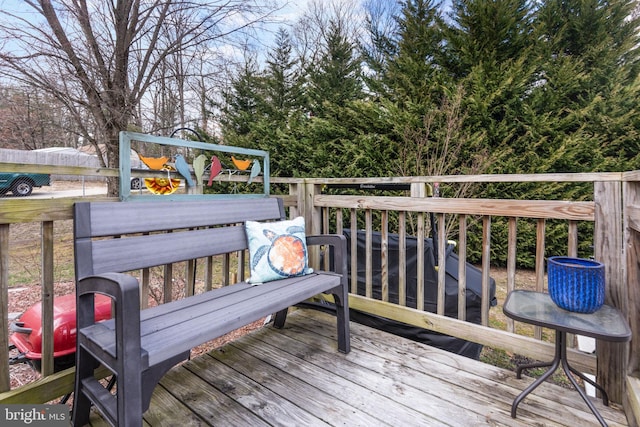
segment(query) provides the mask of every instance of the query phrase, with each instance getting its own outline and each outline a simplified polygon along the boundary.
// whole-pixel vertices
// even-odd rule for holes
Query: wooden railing
[[[633,411],[633,399],[624,396],[625,389],[633,390],[637,383],[630,374],[639,369],[639,356],[640,268],[638,264],[640,249],[640,172],[629,173],[412,177],[352,179],[294,179],[272,178],[273,187],[288,188],[288,193],[283,196],[292,216],[304,215],[309,233],[351,231],[353,237],[361,229],[369,243],[373,231],[381,235],[382,283],[376,284],[383,290],[381,299],[370,298],[374,279],[367,275],[365,295],[356,295],[356,278],[352,275],[351,307],[356,309],[539,360],[553,358],[553,346],[541,338],[541,331],[537,328],[532,337],[518,334],[512,321],[503,330],[489,326],[489,312],[500,308],[489,308],[489,286],[491,275],[491,248],[497,242],[490,226],[496,217],[506,218],[508,224],[507,249],[507,292],[520,288],[517,260],[518,219],[527,218],[536,223],[535,289],[545,291],[546,225],[549,220],[566,221],[568,233],[567,254],[575,257],[580,240],[594,241],[594,257],[606,265],[607,291],[606,302],[618,308],[624,313],[632,327],[633,339],[630,345],[598,343],[596,356],[570,349],[569,359],[583,372],[594,373],[616,403],[625,401]],[[397,234],[400,242],[413,235],[420,246],[430,230],[429,214],[435,214],[438,224],[450,223],[450,218],[455,218],[456,250],[461,266],[467,261],[469,220],[480,220],[482,231],[479,268],[482,272],[482,318],[480,324],[466,323],[464,303],[459,304],[457,318],[444,316],[444,269],[438,269],[437,309],[432,313],[408,307],[403,294],[403,278],[399,277],[399,303],[390,303],[388,295],[388,266],[397,262],[403,272],[402,248],[399,259],[390,259],[387,249],[389,234]],[[1,326],[7,331],[9,272],[9,235],[12,225],[23,222],[41,223],[43,320],[44,324],[42,380],[10,391],[7,355],[0,352],[0,398],[1,403],[40,403],[50,401],[72,390],[73,369],[53,374],[53,341],[52,334],[54,247],[52,232],[54,222],[71,219],[71,209],[76,198],[33,200],[8,197],[0,200],[0,294]],[[494,183],[569,182],[593,184],[593,201],[550,200],[527,200],[426,197],[429,184],[454,185],[467,182],[489,184]],[[322,194],[323,185],[382,183],[407,184],[410,189],[406,196],[350,195]],[[116,176],[118,171],[38,166],[38,171],[43,172],[99,176]],[[446,227],[438,227],[436,252],[439,266],[444,264],[448,238]],[[425,260],[418,249],[417,307],[422,307],[424,296],[422,270]],[[583,222],[593,222],[594,236],[578,235],[578,225]],[[459,272],[459,296],[464,297],[466,276],[462,267]],[[6,170],[33,170],[33,166],[2,164]],[[365,264],[371,266],[371,251],[368,243]],[[218,179],[238,180],[243,178],[220,175]],[[7,334],[2,334],[2,345],[8,345]]]
[[[463,298],[459,298],[458,320],[444,316],[444,269],[438,269],[438,301],[436,314],[402,307],[402,297],[399,305],[387,303],[384,291],[379,301],[368,298],[372,284],[370,275],[366,280],[366,297],[352,294],[350,302],[352,308],[375,314],[539,360],[552,359],[554,350],[551,344],[539,341],[543,332],[537,327],[532,338],[515,334],[514,322],[508,322],[506,331],[488,327],[491,245],[495,244],[491,232],[492,219],[496,217],[508,218],[507,253],[507,293],[519,288],[516,261],[517,222],[521,217],[536,221],[536,232],[535,290],[545,291],[545,257],[551,255],[577,256],[579,238],[594,242],[593,256],[606,265],[606,302],[620,309],[633,325],[632,345],[598,342],[596,356],[573,350],[568,351],[573,365],[598,376],[598,380],[608,391],[613,401],[622,402],[627,373],[638,370],[638,335],[639,290],[637,252],[628,253],[627,249],[638,245],[634,231],[628,223],[640,224],[640,213],[631,202],[637,191],[637,173],[602,173],[593,174],[505,175],[367,179],[309,179],[291,186],[295,204],[305,216],[311,232],[341,232],[348,228],[354,236],[364,219],[364,232],[369,242],[374,231],[382,235],[382,289],[388,289],[386,266],[403,260],[392,260],[384,250],[388,242],[390,213],[396,213],[399,224],[390,232],[398,233],[401,242],[406,234],[405,222],[407,215],[414,214],[417,219],[416,235],[419,243],[425,238],[426,218],[429,213],[435,213],[439,224],[445,224],[450,216],[457,217],[459,241],[457,250],[460,260],[459,297],[465,293],[464,265],[467,251],[467,218],[479,217],[482,224],[481,266],[482,272],[482,321],[480,326],[464,322]],[[593,201],[588,201],[425,198],[424,184],[455,185],[463,182],[486,183],[577,182],[593,184]],[[323,185],[359,184],[364,187],[381,183],[411,183],[411,195],[406,197],[387,197],[371,195],[344,196],[322,194]],[[545,227],[548,220],[563,220],[568,224],[567,254],[547,254],[545,250]],[[447,240],[444,227],[439,227],[438,265],[444,265]],[[579,222],[594,222],[594,236],[579,236],[578,229]],[[419,308],[424,298],[419,276],[417,294]],[[374,213],[380,219],[378,228],[371,226]],[[418,249],[418,275],[424,262]],[[352,275],[352,291],[355,291],[355,275]],[[372,256],[367,242],[367,257]],[[352,258],[351,263],[354,270],[356,261]],[[400,278],[400,294],[404,284]],[[627,272],[636,274],[628,279]]]

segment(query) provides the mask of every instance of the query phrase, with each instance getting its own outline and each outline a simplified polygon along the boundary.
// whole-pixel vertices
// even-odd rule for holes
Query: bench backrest
[[[248,220],[259,221],[277,220],[286,218],[281,198],[260,198],[241,198],[188,201],[112,202],[79,202],[74,205],[74,238],[76,281],[91,275],[109,272],[124,272],[247,249],[247,242],[243,223]]]

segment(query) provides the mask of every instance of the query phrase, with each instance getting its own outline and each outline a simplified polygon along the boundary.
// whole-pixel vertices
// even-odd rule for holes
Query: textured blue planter
[[[583,313],[591,313],[596,311],[603,305],[605,296],[605,276],[604,265],[597,261],[586,259],[558,256],[548,258],[547,266],[549,294],[552,300],[560,307],[569,311]]]

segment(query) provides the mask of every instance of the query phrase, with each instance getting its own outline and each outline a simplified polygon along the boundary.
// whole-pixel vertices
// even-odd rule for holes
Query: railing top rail
[[[640,181],[640,171],[629,171],[626,172],[561,173],[531,174],[492,174],[470,175],[445,175],[423,176],[340,178],[305,178],[271,177],[271,183],[287,183],[334,184],[401,183],[467,183],[471,182],[484,183],[516,183],[521,182],[525,183],[538,182],[597,182],[620,181]],[[55,174],[96,176],[119,176],[119,170],[115,168],[106,168],[84,167],[4,162],[0,162],[3,172],[33,172],[36,165],[39,172]]]
[[[370,209],[393,210],[412,212],[454,213],[459,214],[499,216],[513,216],[527,218],[535,218],[594,221],[595,202],[583,202],[534,200],[490,199],[429,198],[386,197],[378,196],[347,196],[315,195],[314,200],[315,206],[354,209]]]
[[[271,182],[280,183],[288,183],[303,182],[313,184],[336,184],[359,183],[467,183],[471,182],[484,183],[514,183],[521,182],[525,183],[538,182],[596,182],[619,181],[631,181],[640,180],[640,170],[631,172],[605,172],[583,173],[557,173],[535,174],[492,174],[470,175],[448,175],[426,176],[386,177],[351,178],[273,178]]]
[[[12,163],[0,162],[0,166],[3,172],[36,172],[63,175],[94,176],[111,177],[115,177],[119,176],[119,170],[114,168],[101,168],[89,167],[67,166],[56,165],[36,164]]]

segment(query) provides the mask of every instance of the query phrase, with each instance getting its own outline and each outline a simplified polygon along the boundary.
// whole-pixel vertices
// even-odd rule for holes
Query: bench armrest
[[[346,236],[338,234],[327,234],[325,235],[317,235],[307,236],[307,245],[327,245],[331,246],[332,251],[327,251],[330,257],[332,268],[335,273],[340,275],[340,285],[334,288],[329,293],[333,294],[338,327],[338,349],[345,354],[350,352],[349,300],[347,250]],[[276,325],[283,326],[284,319],[279,319],[276,315]]]
[[[140,351],[140,306],[139,285],[137,279],[129,274],[121,273],[106,273],[98,275],[89,276],[80,280],[77,285],[77,331],[95,324],[94,305],[94,293],[103,294],[111,298],[114,302],[111,315],[115,318],[116,344],[116,349],[118,353],[126,351],[139,357]]]
[[[335,272],[344,276],[346,282],[347,266],[347,253],[346,240],[345,236],[337,234],[326,234],[324,235],[314,235],[306,236],[306,241],[307,245],[327,245],[332,246],[333,249],[331,263]]]

